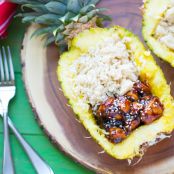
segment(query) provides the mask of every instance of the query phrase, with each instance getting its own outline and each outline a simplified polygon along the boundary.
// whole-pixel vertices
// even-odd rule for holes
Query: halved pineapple
[[[81,122],[91,135],[102,148],[109,154],[115,158],[120,159],[131,159],[136,156],[141,156],[144,144],[150,146],[156,143],[158,139],[163,139],[167,137],[166,135],[171,133],[174,128],[174,103],[172,98],[170,94],[170,88],[167,84],[163,74],[161,70],[156,63],[153,58],[148,51],[146,51],[143,45],[136,36],[127,30],[118,26],[108,29],[96,28],[92,28],[89,30],[85,30],[72,40],[71,46],[68,51],[61,55],[58,65],[57,74],[58,74],[58,78],[61,83],[64,94],[68,99],[71,106]],[[113,144],[106,138],[104,133],[102,129],[97,125],[93,115],[89,108],[88,104],[84,102],[80,96],[75,96],[72,89],[72,82],[70,74],[70,67],[75,60],[79,58],[79,56],[87,52],[89,48],[94,47],[103,41],[104,37],[113,36],[114,33],[119,35],[121,38],[126,37],[130,38],[130,42],[126,45],[129,50],[131,50],[132,55],[131,58],[135,63],[139,70],[140,74],[140,80],[148,82],[151,88],[153,95],[159,97],[164,106],[163,116],[149,125],[145,125],[141,126],[132,132],[126,139],[121,142],[117,144]]]
[[[143,28],[142,30],[143,36],[147,44],[154,53],[158,56],[164,60],[168,62],[174,67],[174,40],[173,42],[174,33],[173,35],[174,29],[174,21],[171,21],[171,18],[173,18],[174,12],[174,8],[172,9],[170,8],[174,7],[174,1],[172,0],[146,0],[144,5],[143,14],[144,12],[143,19]],[[171,34],[170,31],[167,31],[169,27],[172,29]],[[160,27],[161,23],[162,22],[165,27]],[[169,19],[169,23],[172,22],[171,24],[167,24]]]

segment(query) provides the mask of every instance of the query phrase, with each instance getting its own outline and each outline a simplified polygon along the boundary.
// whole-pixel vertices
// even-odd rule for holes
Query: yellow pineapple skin
[[[117,159],[131,159],[136,156],[138,157],[142,156],[142,148],[144,144],[151,146],[156,142],[157,137],[162,139],[166,137],[165,134],[170,134],[174,128],[174,104],[172,96],[170,94],[170,88],[165,79],[163,74],[161,70],[150,53],[145,49],[143,45],[137,37],[129,31],[125,29],[118,26],[108,29],[96,28],[92,28],[89,30],[84,31],[72,40],[71,47],[68,51],[61,55],[58,65],[57,72],[59,82],[60,81],[64,94],[68,99],[70,105],[80,121],[99,145],[110,155]],[[104,134],[102,130],[96,123],[93,114],[89,110],[88,104],[83,102],[80,97],[73,94],[72,87],[72,82],[69,73],[69,68],[75,59],[76,59],[82,54],[88,51],[89,48],[96,45],[103,40],[106,36],[111,35],[113,36],[113,34],[118,34],[122,38],[126,36],[132,40],[126,46],[132,50],[132,59],[140,71],[140,76],[141,80],[148,82],[151,88],[153,95],[159,97],[164,106],[163,116],[149,125],[145,125],[141,126],[135,130],[124,140],[120,143],[114,144],[108,141]]]
[[[174,68],[174,51],[171,50],[166,46],[158,41],[153,35],[155,31],[158,24],[165,13],[168,7],[170,7],[171,1],[172,0],[146,0],[144,4],[143,15],[143,22],[142,33],[145,41],[151,50],[159,57],[165,61],[166,61],[172,65]]]

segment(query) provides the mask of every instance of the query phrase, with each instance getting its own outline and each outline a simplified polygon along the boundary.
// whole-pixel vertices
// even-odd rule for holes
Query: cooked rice
[[[155,35],[159,41],[165,45],[170,49],[174,50],[174,0],[173,0],[171,4],[171,8],[170,6],[166,11],[165,15],[164,16],[159,23],[159,25],[158,25],[156,30]]]
[[[87,102],[93,105],[93,106],[105,100],[110,96],[112,96],[115,94],[122,95],[129,91],[132,87],[134,83],[138,78],[138,72],[137,68],[134,63],[130,59],[130,55],[129,51],[126,47],[126,42],[129,42],[129,38],[125,38],[121,40],[118,36],[116,37],[108,37],[101,43],[94,48],[90,48],[87,54],[84,54],[74,61],[70,68],[73,79],[72,78],[73,83],[73,87],[72,89],[75,95],[80,96]]]

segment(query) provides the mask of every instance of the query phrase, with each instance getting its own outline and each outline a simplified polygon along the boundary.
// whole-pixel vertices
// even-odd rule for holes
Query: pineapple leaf
[[[26,16],[22,18],[22,23],[33,22],[34,22],[36,17],[34,16]]]
[[[47,35],[47,38],[44,44],[45,47],[49,45],[55,41],[55,37],[53,35],[49,35],[48,37]]]
[[[58,33],[56,36],[55,42],[58,43],[63,40],[65,36],[61,33]]]
[[[96,9],[98,12],[102,12],[107,10],[107,8],[98,8]]]
[[[113,19],[109,16],[104,14],[99,13],[101,14],[97,14],[99,18],[101,18],[103,20],[107,21],[111,21]]]
[[[87,1],[89,0],[79,0],[79,4],[81,8],[85,6],[86,2]]]
[[[65,4],[60,3],[60,2],[53,1],[51,2],[50,2],[45,5],[48,10],[53,13],[62,15],[66,13],[66,8]]]
[[[73,18],[77,15],[71,12],[67,12],[64,16],[59,19],[63,22],[62,23],[66,24],[64,23],[66,23],[70,22],[72,18]]]
[[[44,13],[48,12],[47,8],[42,4],[25,4],[21,6],[21,8],[24,12],[24,7],[30,8],[31,9],[37,12],[41,12]]]
[[[86,5],[93,4],[95,5],[100,2],[100,0],[89,0],[88,4]]]
[[[38,2],[33,0],[12,0],[10,1],[18,4],[38,4]]]
[[[53,35],[56,36],[58,32],[62,32],[65,28],[63,24],[61,25],[57,28],[56,26],[56,28],[53,32]]]
[[[68,0],[54,0],[54,1],[62,3],[66,5],[67,5]],[[49,0],[48,2],[50,2]]]
[[[40,3],[44,4],[49,2],[51,0],[34,0],[37,1],[39,3]]]
[[[80,5],[79,0],[68,0],[67,6],[67,10],[77,14],[80,10],[81,9]]]
[[[16,15],[14,16],[17,17],[22,17],[31,16],[35,16],[36,17],[42,15],[40,13],[34,12],[31,12],[27,13],[19,13]]]
[[[29,13],[20,13],[14,16],[17,17],[22,17],[22,21],[23,23],[34,22],[36,17],[40,15],[42,15],[36,12],[31,12]]]
[[[84,15],[85,14],[89,11],[93,10],[95,7],[95,5],[94,4],[90,4],[86,6],[85,5],[82,9],[81,7],[80,14]]]
[[[57,27],[55,26],[51,26],[53,27],[48,27],[44,28],[42,27],[38,29],[34,32],[33,33],[31,36],[32,39],[35,35],[36,37],[44,34],[52,34],[53,32]]]
[[[95,5],[101,0],[79,0],[80,6],[83,7],[84,7],[91,4]]]
[[[40,16],[39,16],[35,18],[35,22],[39,24],[43,24],[48,25],[54,24],[61,25],[62,23],[60,19],[59,20],[60,16],[59,15],[51,14],[45,14]]]
[[[108,10],[105,8],[97,8],[99,9],[95,9],[90,11],[86,14],[88,17],[90,19],[96,15],[100,14],[99,13],[99,12]]]
[[[79,20],[80,16],[79,14],[75,16],[76,17],[71,18],[71,21],[77,22]]]
[[[89,19],[87,15],[84,16],[79,19],[79,22],[83,23],[87,23]]]
[[[91,11],[86,14],[88,17],[90,19],[96,15],[99,11],[98,9],[95,9]]]

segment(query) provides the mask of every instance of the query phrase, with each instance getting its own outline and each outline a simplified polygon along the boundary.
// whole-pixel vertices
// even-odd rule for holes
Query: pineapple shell
[[[145,41],[151,50],[159,57],[165,61],[169,62],[174,68],[174,51],[171,50],[166,46],[160,42],[153,36],[154,32],[155,31],[157,26],[164,14],[167,8],[169,7],[172,0],[146,0],[144,4],[143,13],[143,24],[142,31]]]
[[[171,133],[174,128],[174,104],[172,96],[170,94],[170,88],[166,81],[162,72],[152,56],[145,49],[143,45],[137,37],[129,31],[125,29],[118,26],[108,29],[96,28],[92,28],[81,33],[71,41],[71,46],[68,51],[62,54],[60,59],[58,65],[57,71],[58,79],[61,83],[64,94],[68,99],[70,104],[77,116],[80,121],[89,132],[94,139],[106,152],[112,156],[117,159],[131,159],[136,156],[141,158],[146,147],[151,146],[161,140],[168,137],[167,135]],[[124,36],[131,38],[131,42],[126,46],[131,49],[133,53],[132,59],[138,67],[140,71],[140,77],[142,81],[146,80],[149,84],[151,88],[153,95],[159,97],[164,106],[163,116],[149,125],[145,125],[141,126],[135,130],[124,140],[120,143],[116,144],[111,143],[105,136],[102,129],[96,124],[93,114],[88,109],[88,104],[83,102],[79,96],[74,96],[73,92],[71,88],[72,84],[71,80],[69,77],[69,68],[74,61],[82,54],[88,51],[89,48],[96,45],[101,42],[105,37],[113,34],[114,33],[118,33],[121,38],[126,37]]]

